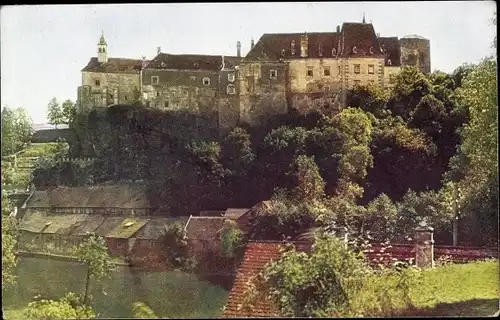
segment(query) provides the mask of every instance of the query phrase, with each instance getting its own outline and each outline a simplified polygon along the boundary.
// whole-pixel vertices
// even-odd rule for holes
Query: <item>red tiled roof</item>
[[[88,72],[111,73],[129,73],[136,74],[140,73],[143,61],[138,59],[116,58],[108,58],[108,61],[105,63],[100,63],[96,57],[92,57],[86,67],[85,67],[80,71],[84,72]]]
[[[271,261],[279,259],[281,255],[280,249],[282,244],[281,242],[252,242],[247,245],[246,250],[231,291],[228,298],[225,310],[222,317],[268,317],[280,315],[279,313],[268,301],[261,301],[255,304],[251,310],[240,307],[245,298],[246,285],[249,279],[263,270],[266,264]]]
[[[388,60],[391,60],[391,66],[400,66],[400,60],[401,52],[400,43],[397,37],[382,37],[378,39],[380,43],[381,47],[386,55],[385,60],[385,65],[388,66]]]

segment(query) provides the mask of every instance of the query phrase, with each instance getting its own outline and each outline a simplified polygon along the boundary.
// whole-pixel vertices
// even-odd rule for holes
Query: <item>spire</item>
[[[98,45],[107,45],[107,44],[104,37],[103,32],[104,31],[102,31],[100,39]]]
[[[363,16],[362,23],[366,23],[365,17],[365,13],[363,11]]]

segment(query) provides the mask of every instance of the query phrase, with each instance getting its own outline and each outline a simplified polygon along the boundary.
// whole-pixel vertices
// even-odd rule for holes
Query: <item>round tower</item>
[[[107,58],[107,44],[104,38],[103,32],[97,45],[98,49],[98,62],[103,63],[107,63],[108,59]]]
[[[414,66],[418,67],[421,72],[428,74],[431,72],[430,42],[429,40],[417,35],[408,35],[400,39],[401,55],[401,66]]]

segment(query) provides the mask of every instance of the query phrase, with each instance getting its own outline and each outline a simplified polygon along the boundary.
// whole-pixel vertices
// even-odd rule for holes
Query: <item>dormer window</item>
[[[235,86],[231,84],[227,86],[227,94],[232,95],[234,95],[236,92]]]
[[[161,62],[161,64],[160,64],[162,68],[165,68],[166,67],[166,63],[165,62]]]
[[[234,82],[235,80],[235,74],[233,73],[229,73],[228,76],[228,81],[230,82]]]
[[[322,44],[319,44],[318,47],[318,53],[319,57],[322,57],[323,55],[323,49]]]
[[[203,85],[208,86],[210,85],[210,79],[209,77],[205,77],[204,79],[203,77]]]
[[[369,49],[369,53],[372,54],[373,54],[373,47],[370,47]]]
[[[336,56],[336,52],[337,53],[335,48],[333,48],[332,51],[332,56]]]
[[[389,59],[387,63],[390,67],[392,64],[391,60]]]
[[[281,52],[281,56],[284,57],[285,57],[285,49],[282,49]]]
[[[293,39],[291,42],[291,54],[294,55],[295,55],[295,42]]]
[[[194,67],[198,68],[199,67],[199,63],[194,63]]]
[[[352,52],[356,54],[357,53],[357,49],[355,45],[352,49]]]
[[[159,77],[157,76],[152,76],[151,78],[151,82],[154,86],[155,85],[159,84]]]

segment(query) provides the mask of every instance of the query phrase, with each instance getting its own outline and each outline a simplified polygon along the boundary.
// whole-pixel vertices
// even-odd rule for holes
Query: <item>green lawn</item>
[[[17,154],[18,157],[38,157],[48,155],[55,153],[56,153],[58,143],[32,143],[31,145]]]
[[[499,260],[469,263],[467,264],[454,264],[423,271],[423,276],[419,286],[412,289],[411,296],[416,309],[411,311],[409,315],[424,316],[487,316],[492,315],[499,310],[500,289],[499,276]]]

